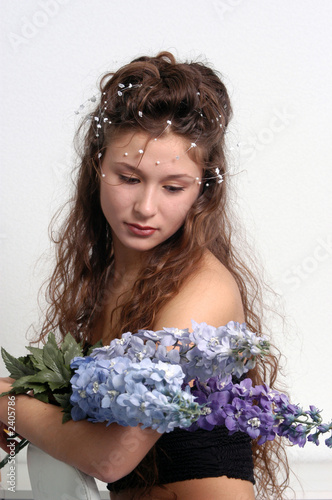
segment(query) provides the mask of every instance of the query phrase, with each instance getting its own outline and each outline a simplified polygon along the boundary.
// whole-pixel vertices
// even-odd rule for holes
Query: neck
[[[135,281],[141,267],[143,254],[135,250],[130,249],[126,248],[119,244],[119,242],[115,239],[113,240],[114,250],[114,263],[112,275],[114,288],[129,288]]]

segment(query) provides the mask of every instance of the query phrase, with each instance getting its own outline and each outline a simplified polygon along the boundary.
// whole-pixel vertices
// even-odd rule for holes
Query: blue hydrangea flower
[[[95,358],[102,359],[111,359],[117,356],[122,356],[126,353],[126,349],[130,344],[133,336],[131,332],[127,332],[122,335],[120,339],[113,339],[109,346],[98,348],[94,348],[90,356]]]
[[[131,340],[130,345],[127,350],[127,354],[130,359],[134,361],[141,361],[146,358],[152,359],[154,357],[156,349],[156,345],[153,341],[149,340],[145,342],[140,338],[136,336],[132,336]]]
[[[323,424],[319,409],[313,406],[306,412],[300,406],[291,404],[287,396],[269,388],[265,383],[254,387],[249,377],[238,383],[232,383],[232,377],[240,377],[255,365],[256,356],[265,354],[270,346],[267,340],[247,330],[245,324],[230,322],[224,327],[216,328],[205,324],[192,322],[192,331],[167,328],[157,332],[141,329],[136,335],[128,332],[119,339],[115,339],[106,347],[95,349],[89,357],[73,359],[71,364],[74,374],[71,380],[72,388],[71,405],[73,420],[87,419],[93,422],[116,422],[120,425],[150,427],[161,432],[169,432],[178,426],[192,431],[200,428],[211,430],[217,425],[225,425],[231,434],[241,431],[258,440],[258,444],[274,439],[277,434],[302,447],[308,440],[318,445],[320,434],[332,431],[332,424]],[[332,447],[332,436],[324,441],[328,447]],[[188,385],[194,379],[194,385]]]
[[[186,350],[189,345],[191,341],[190,333],[188,329],[166,328],[164,328],[163,333],[161,340],[161,345],[168,346],[174,346],[175,344],[180,346],[182,350]]]

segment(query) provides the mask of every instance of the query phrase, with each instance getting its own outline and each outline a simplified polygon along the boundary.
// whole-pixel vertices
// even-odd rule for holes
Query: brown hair
[[[220,175],[226,172],[225,135],[232,113],[228,93],[218,74],[206,65],[198,62],[177,63],[171,53],[164,52],[155,57],[140,57],[116,72],[106,74],[101,81],[101,98],[95,110],[83,121],[77,136],[84,136],[75,194],[69,215],[58,236],[52,235],[57,245],[57,264],[48,284],[47,298],[50,303],[40,337],[55,329],[63,336],[69,331],[78,339],[89,342],[91,332],[106,299],[109,272],[114,258],[111,232],[100,206],[99,195],[99,162],[113,134],[126,130],[145,131],[152,137],[162,133],[166,126],[167,120],[171,120],[170,131],[197,144],[207,186],[203,186],[201,194],[191,208],[183,225],[173,236],[145,255],[144,265],[125,303],[121,305],[121,318],[110,334],[112,338],[119,337],[123,331],[136,331],[140,328],[152,328],[159,309],[176,294],[202,256],[205,249],[209,249],[233,275],[241,293],[247,326],[254,331],[262,331],[262,308],[260,280],[254,273],[251,261],[246,266],[236,252],[233,243],[234,218],[230,214],[227,174],[219,184],[215,169],[219,167]],[[279,499],[285,487],[278,485],[277,472],[284,465],[287,483],[287,461],[281,443],[276,439],[261,446],[253,443],[257,490],[260,498],[269,498],[269,492]],[[274,386],[278,367],[278,358],[272,354],[249,375],[255,383],[267,382]],[[146,486],[151,486],[155,479]]]

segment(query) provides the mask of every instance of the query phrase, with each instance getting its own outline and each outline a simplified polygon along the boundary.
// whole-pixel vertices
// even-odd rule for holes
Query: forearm
[[[76,467],[84,472],[106,482],[112,482],[129,473],[141,460],[159,437],[158,433],[149,429],[142,430],[138,427],[122,427],[116,424],[112,424],[108,427],[103,423],[92,423],[84,420],[77,422],[72,421],[62,424],[62,415],[61,408],[41,402],[32,397],[21,395],[15,398],[15,428],[18,433],[43,450],[58,459]],[[8,398],[5,396],[0,398],[0,420],[7,424],[8,408]]]

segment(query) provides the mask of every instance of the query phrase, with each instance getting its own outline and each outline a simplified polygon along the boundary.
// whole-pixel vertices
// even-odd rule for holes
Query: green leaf
[[[29,356],[22,357],[18,359],[11,355],[3,348],[1,348],[1,354],[4,361],[6,367],[10,374],[11,378],[17,379],[26,375],[31,375],[35,373],[35,370],[29,366]]]
[[[13,391],[6,391],[8,392],[4,392],[0,394],[0,398],[1,397],[9,395],[14,394],[16,393]]]
[[[27,390],[21,387],[17,387],[19,388],[14,388],[9,391],[5,392],[0,394],[0,397],[9,395],[13,395],[26,394],[27,392]]]
[[[35,394],[46,391],[48,389],[46,384],[44,383],[36,383],[34,379],[35,375],[31,375],[23,377],[22,377],[14,382],[11,386],[16,389],[22,388],[21,389],[27,392],[31,390],[33,390]]]
[[[60,381],[60,377],[63,381],[63,383],[68,383],[72,375],[70,369],[64,365],[64,358],[62,353],[56,343],[55,337],[53,333],[50,333],[47,342],[43,348],[43,357],[46,367],[58,375],[58,381]]]
[[[63,424],[67,422],[68,421],[72,420],[71,413],[70,411],[65,411],[63,415],[62,422]]]
[[[49,397],[47,393],[39,393],[41,394],[37,394],[36,393],[35,398],[45,403],[49,403]]]
[[[72,419],[71,414],[72,404],[71,406],[70,399],[71,394],[69,391],[68,393],[62,394],[54,394],[54,397],[58,403],[59,403],[63,410],[63,416],[62,423],[64,423]]]
[[[29,347],[26,348],[31,352],[31,357],[30,355],[31,361],[34,367],[40,370],[44,368],[45,366],[43,358],[43,349],[41,348],[37,348],[29,346]]]
[[[72,359],[77,356],[81,357],[83,355],[82,350],[81,344],[75,341],[75,340],[69,332],[65,337],[63,342],[61,346],[61,350],[63,355],[65,365],[69,366]]]
[[[59,371],[59,364],[63,364],[63,358],[61,353],[56,342],[54,334],[50,332],[48,339],[46,343],[43,347],[43,360],[46,367],[58,373]]]
[[[45,368],[37,373],[30,379],[30,383],[45,384],[46,382],[52,391],[64,387],[69,387],[69,380],[64,379],[60,373]]]
[[[53,395],[55,399],[59,404],[62,408],[67,408],[69,405],[71,408],[70,399],[71,393],[60,394],[54,393]]]

